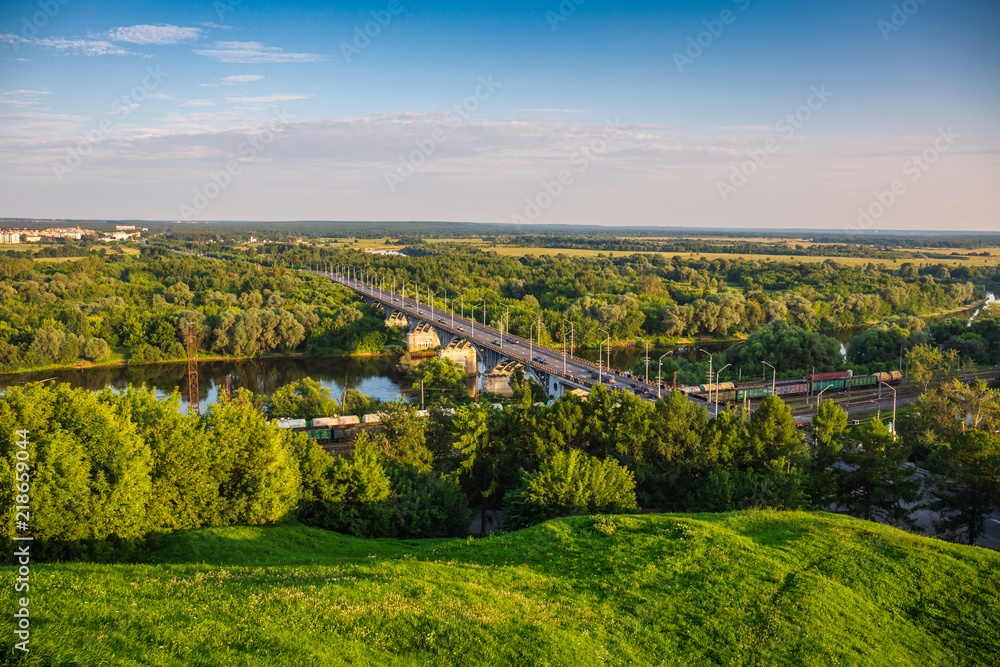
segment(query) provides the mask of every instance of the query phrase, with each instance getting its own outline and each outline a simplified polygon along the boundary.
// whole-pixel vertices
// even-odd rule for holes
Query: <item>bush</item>
[[[338,459],[328,468],[326,477],[316,490],[315,500],[300,502],[298,516],[301,522],[307,525],[360,537],[384,537],[389,535],[390,520],[392,509],[389,500],[391,493],[391,483],[374,447],[366,435],[362,433],[355,442],[355,449],[351,457]]]
[[[424,472],[412,467],[392,467],[389,471],[394,496],[392,515],[392,535],[402,538],[462,537],[469,533],[470,517],[468,501],[457,484],[432,472]]]
[[[525,477],[521,487],[510,492],[504,498],[504,528],[513,530],[543,522],[555,517],[588,514],[617,514],[635,511],[637,507],[633,473],[612,459],[600,460],[573,449],[568,453],[559,453],[539,467],[538,471]]]

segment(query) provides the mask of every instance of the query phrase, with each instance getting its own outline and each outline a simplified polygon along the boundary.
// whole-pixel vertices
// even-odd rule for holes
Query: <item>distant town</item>
[[[149,230],[144,227],[139,229],[134,225],[115,225],[115,231],[103,232],[77,227],[40,229],[34,228],[10,228],[0,229],[0,245],[6,245],[26,243],[38,243],[44,240],[61,239],[81,240],[88,238],[105,242],[127,241],[140,238],[142,233]]]

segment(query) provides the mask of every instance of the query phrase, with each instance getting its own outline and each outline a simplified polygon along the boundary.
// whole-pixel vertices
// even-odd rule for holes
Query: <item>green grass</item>
[[[147,565],[33,564],[31,664],[36,665],[700,665],[997,665],[1000,642],[1000,554],[919,537],[874,524],[829,514],[746,512],[731,514],[615,516],[610,536],[596,530],[588,516],[559,520],[521,532],[479,540],[367,541],[300,527],[209,529],[172,536]],[[12,610],[13,585],[4,585],[4,609]],[[14,580],[9,566],[3,580]]]

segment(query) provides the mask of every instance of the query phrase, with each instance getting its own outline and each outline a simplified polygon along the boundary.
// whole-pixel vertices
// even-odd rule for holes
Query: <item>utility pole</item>
[[[657,378],[658,390],[657,397],[658,399],[662,398],[662,359],[670,354],[670,352],[666,352],[659,358],[658,363],[658,369]],[[676,371],[675,373],[675,385],[676,383]]]
[[[194,322],[188,321],[187,326],[186,340],[187,346],[189,390],[189,408],[196,414],[200,413],[200,397],[198,375],[198,348],[197,331]]]

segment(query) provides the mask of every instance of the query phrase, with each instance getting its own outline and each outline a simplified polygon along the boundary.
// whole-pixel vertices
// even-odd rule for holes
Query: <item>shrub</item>
[[[392,533],[398,538],[463,537],[469,533],[470,518],[467,498],[455,482],[441,477],[436,473],[422,471],[412,467],[392,467],[389,471],[394,497],[392,513]]]
[[[617,514],[635,511],[637,507],[633,474],[613,459],[600,460],[573,449],[568,453],[558,453],[550,460],[543,463],[536,472],[525,477],[521,487],[510,492],[504,498],[504,528],[516,529],[540,523],[555,517],[586,514]]]

